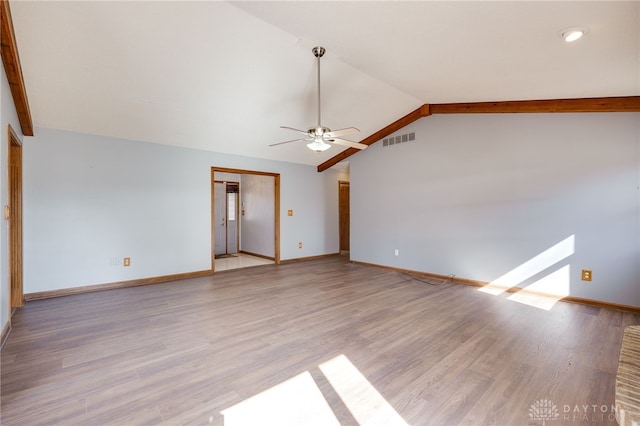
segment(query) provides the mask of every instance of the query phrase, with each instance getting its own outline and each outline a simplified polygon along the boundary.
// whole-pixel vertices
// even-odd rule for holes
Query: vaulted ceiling
[[[268,148],[269,144],[298,137],[278,126],[306,129],[316,124],[316,70],[311,48],[320,45],[328,50],[322,61],[322,124],[331,128],[358,127],[362,132],[349,139],[359,141],[425,103],[464,102],[640,95],[640,1],[615,2],[482,2],[394,2],[314,2],[126,1],[120,2],[11,0],[10,4],[24,79],[34,125],[142,141],[314,165],[322,163],[344,149],[336,146],[323,153],[313,153],[302,142]],[[568,44],[559,36],[563,29],[578,26],[587,29],[586,37]]]

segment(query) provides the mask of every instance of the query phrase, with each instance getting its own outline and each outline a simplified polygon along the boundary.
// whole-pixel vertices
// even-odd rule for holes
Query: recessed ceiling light
[[[571,27],[561,31],[561,35],[563,39],[567,42],[573,42],[579,39],[587,33],[587,29],[586,28],[578,27]]]

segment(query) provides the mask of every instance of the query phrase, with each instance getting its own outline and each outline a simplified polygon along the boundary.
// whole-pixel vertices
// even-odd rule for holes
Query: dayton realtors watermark
[[[542,399],[535,402],[530,406],[528,416],[531,421],[542,422],[542,426],[546,426],[548,422],[561,421],[561,423],[574,422],[578,422],[583,423],[588,422],[592,422],[596,424],[611,423],[616,423],[615,412],[615,406],[604,404],[566,404],[556,405],[553,401],[546,399]]]

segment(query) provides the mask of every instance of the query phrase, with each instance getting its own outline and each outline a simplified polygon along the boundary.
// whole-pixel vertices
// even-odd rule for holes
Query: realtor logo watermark
[[[536,421],[542,421],[542,425],[545,426],[547,421],[551,421],[556,420],[560,415],[557,407],[552,401],[544,399],[536,401],[529,409],[529,419]]]
[[[572,422],[581,422],[579,423],[591,422],[598,424],[609,422],[616,424],[615,411],[615,406],[603,404],[567,404],[557,405],[552,401],[548,399],[542,399],[534,402],[529,409],[528,416],[531,421],[538,422],[542,422],[542,426],[546,426],[551,422],[560,420],[561,423]]]

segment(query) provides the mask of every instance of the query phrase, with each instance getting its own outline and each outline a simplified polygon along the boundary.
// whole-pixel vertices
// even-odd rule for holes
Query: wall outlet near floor
[[[301,249],[302,249],[302,246],[303,248],[302,242],[299,242],[298,244],[298,248]]]
[[[395,249],[395,253],[394,251],[395,256],[399,256],[399,250],[397,249]]]
[[[123,266],[128,267],[130,266],[131,262],[131,261],[130,257],[125,257],[123,260]]]
[[[583,269],[582,272],[581,279],[584,281],[592,281],[592,271],[590,270]]]

